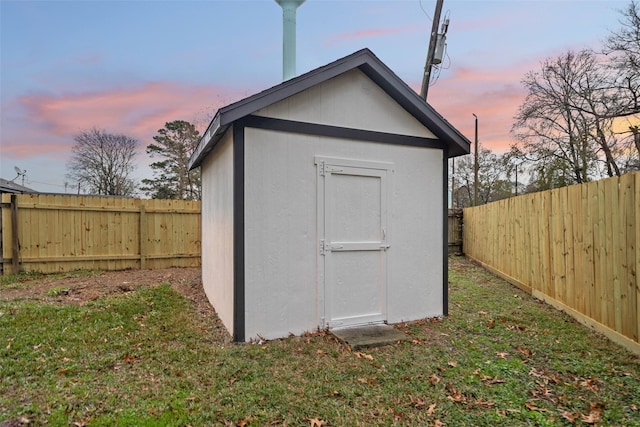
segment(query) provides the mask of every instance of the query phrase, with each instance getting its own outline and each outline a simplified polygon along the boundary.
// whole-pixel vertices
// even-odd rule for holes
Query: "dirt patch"
[[[191,301],[196,312],[208,323],[212,324],[219,339],[223,341],[231,340],[204,293],[201,280],[201,268],[176,268],[149,270],[134,270],[112,271],[79,277],[46,277],[20,283],[19,287],[11,287],[0,289],[0,300],[19,300],[40,301],[56,304],[65,304],[82,305],[102,297],[130,292],[142,287],[157,286],[166,282],[180,294]]]

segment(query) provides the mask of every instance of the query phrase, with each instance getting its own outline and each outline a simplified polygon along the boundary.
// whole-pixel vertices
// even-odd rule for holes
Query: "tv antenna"
[[[22,170],[16,166],[14,166],[14,169],[18,175],[11,181],[14,181],[21,176],[22,176],[22,184],[24,187],[24,183],[27,170]]]

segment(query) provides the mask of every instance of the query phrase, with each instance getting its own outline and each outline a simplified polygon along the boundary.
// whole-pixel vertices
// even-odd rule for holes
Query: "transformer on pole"
[[[438,34],[438,27],[443,4],[443,0],[437,0],[436,7],[433,19],[429,46],[424,71],[420,96],[427,101],[428,89],[431,77],[432,65],[441,63],[443,55],[446,37],[446,33],[448,26],[448,20],[445,21],[442,28],[443,32],[442,34]]]

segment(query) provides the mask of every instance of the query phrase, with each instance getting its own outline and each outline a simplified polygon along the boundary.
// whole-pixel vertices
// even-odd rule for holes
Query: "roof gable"
[[[453,157],[469,153],[470,141],[449,123],[383,63],[368,49],[363,49],[350,55],[249,97],[219,109],[200,141],[189,162],[190,169],[199,166],[204,158],[213,148],[222,135],[233,122],[349,71],[357,68],[374,82],[402,107],[440,139],[446,143],[449,149],[449,156]]]
[[[385,92],[381,87],[356,67],[329,80],[325,81],[255,112],[253,115],[297,122],[356,129],[399,135],[405,135],[433,139],[438,139],[433,133]]]

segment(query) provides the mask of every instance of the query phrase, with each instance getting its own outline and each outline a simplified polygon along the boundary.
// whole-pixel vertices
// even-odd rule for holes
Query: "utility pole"
[[[435,12],[433,18],[432,28],[427,56],[424,71],[420,96],[426,101],[427,99],[428,90],[436,47],[437,46],[438,32],[438,27],[444,0],[437,0]]]
[[[475,132],[474,155],[474,202],[473,206],[478,206],[478,172],[479,168],[478,159],[478,118],[476,114],[472,113],[475,118]]]

